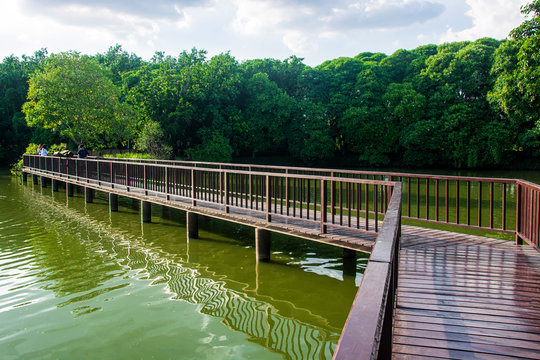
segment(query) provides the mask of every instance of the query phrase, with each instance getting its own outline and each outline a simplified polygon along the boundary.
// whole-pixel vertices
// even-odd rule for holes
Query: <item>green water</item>
[[[364,256],[357,261],[357,277],[343,276],[339,249],[288,237],[273,236],[272,263],[256,263],[252,229],[213,220],[200,220],[200,239],[186,240],[185,213],[153,207],[152,223],[141,225],[139,211],[130,199],[121,199],[119,213],[109,213],[105,194],[99,194],[93,204],[85,204],[83,195],[77,192],[73,198],[67,198],[64,187],[58,193],[30,184],[21,186],[3,170],[0,177],[0,359],[262,359],[281,358],[292,359],[331,358],[368,259]]]

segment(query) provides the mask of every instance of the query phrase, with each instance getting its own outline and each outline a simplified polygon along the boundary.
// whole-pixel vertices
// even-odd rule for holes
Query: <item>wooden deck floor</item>
[[[404,226],[399,271],[398,298],[394,330],[393,358],[398,359],[432,359],[436,358],[459,359],[540,359],[540,254],[528,246],[517,246],[511,242],[476,236]]]

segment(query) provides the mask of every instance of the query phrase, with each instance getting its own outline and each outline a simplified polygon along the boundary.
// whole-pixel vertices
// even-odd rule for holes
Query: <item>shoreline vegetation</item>
[[[5,57],[0,65],[0,164],[14,163],[31,143],[64,144],[73,151],[80,142],[96,152],[106,149],[144,153],[151,157],[229,162],[249,159],[254,163],[273,157],[294,165],[337,167],[346,162],[348,168],[473,169],[539,169],[540,160],[540,0],[536,0],[521,8],[526,20],[503,41],[487,38],[471,41],[424,45],[412,50],[401,49],[390,55],[368,52],[327,61],[315,67],[306,66],[296,55],[283,60],[257,59],[239,62],[228,52],[208,58],[205,50],[182,51],[177,57],[158,52],[147,61],[117,45],[102,54],[86,55],[71,51],[53,54],[42,48],[32,56]]]

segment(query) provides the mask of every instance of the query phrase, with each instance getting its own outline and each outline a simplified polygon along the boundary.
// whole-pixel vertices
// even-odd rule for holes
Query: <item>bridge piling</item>
[[[51,180],[52,191],[54,192],[58,192],[58,180],[54,179]]]
[[[187,212],[186,215],[186,225],[188,234],[188,238],[192,239],[196,239],[199,237],[198,234],[198,214],[191,212]]]
[[[265,229],[259,228],[255,228],[255,238],[256,252],[257,262],[270,262],[271,252],[271,232]]]
[[[73,197],[74,195],[74,185],[71,183],[67,182],[66,185],[66,192],[68,197]]]
[[[28,173],[24,172],[22,172],[22,180],[24,184],[25,182],[26,184],[27,180]]]
[[[93,201],[94,194],[93,193],[93,189],[88,187],[86,187],[84,188],[85,198],[85,202],[88,203],[92,203]]]
[[[349,249],[343,248],[343,275],[354,276],[356,275],[356,265],[357,255],[356,251]]]
[[[112,212],[118,212],[118,195],[113,193],[109,193],[109,211]]]
[[[45,176],[41,176],[40,180],[41,188],[46,188],[47,186],[47,178]]]
[[[151,203],[146,201],[141,201],[143,200],[140,201],[141,205],[141,219],[143,223],[150,223],[151,221]]]

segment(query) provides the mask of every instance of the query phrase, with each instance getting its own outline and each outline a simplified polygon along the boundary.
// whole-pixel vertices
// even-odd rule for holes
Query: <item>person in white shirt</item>
[[[41,156],[47,156],[48,152],[44,143],[42,146],[42,149],[40,153]]]

